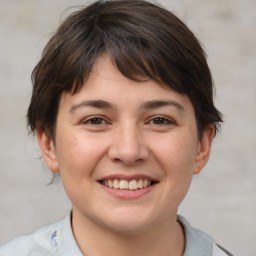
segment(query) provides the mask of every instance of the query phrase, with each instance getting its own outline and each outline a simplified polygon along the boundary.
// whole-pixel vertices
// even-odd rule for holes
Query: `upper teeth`
[[[135,190],[147,187],[151,185],[151,181],[150,181],[146,179],[142,179],[136,180],[134,179],[130,181],[124,180],[120,179],[122,180],[115,179],[110,180],[112,179],[108,180],[104,180],[103,183],[105,186],[116,189],[124,189]]]

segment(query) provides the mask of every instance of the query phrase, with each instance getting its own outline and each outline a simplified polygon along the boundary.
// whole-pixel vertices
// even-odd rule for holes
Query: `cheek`
[[[192,136],[187,136],[189,133],[186,134],[186,136],[179,133],[173,133],[168,136],[162,136],[165,138],[158,138],[158,143],[154,147],[154,152],[151,153],[155,156],[156,163],[160,168],[162,172],[162,179],[163,183],[161,195],[159,201],[168,209],[165,213],[167,218],[173,210],[177,211],[177,209],[184,198],[190,186],[192,178],[195,160],[195,144]]]
[[[172,134],[172,136],[158,140],[158,144],[154,148],[154,155],[158,158],[158,162],[162,164],[165,171],[169,173],[177,174],[178,175],[185,174],[189,172],[193,172],[194,165],[195,161],[196,151],[196,142],[194,141],[192,136],[184,136]]]
[[[71,134],[68,136],[62,137],[66,140],[62,140],[59,144],[59,152],[57,147],[57,153],[60,170],[62,175],[65,173],[73,177],[78,176],[79,179],[81,176],[85,176],[88,178],[91,174],[104,153],[104,144],[102,140],[93,138],[89,136],[86,136],[82,133],[77,133],[75,134]]]
[[[175,199],[176,197],[175,201],[180,202],[184,197],[188,190],[191,183],[192,178],[195,165],[196,147],[197,143],[193,136],[181,136],[180,134],[176,134],[176,136],[174,135],[162,141],[156,149],[158,151],[154,154],[159,158],[157,160],[163,170],[166,182],[166,188]]]
[[[59,150],[57,150],[58,159],[60,174],[64,188],[68,196],[73,203],[78,205],[81,200],[85,203],[90,199],[86,197],[81,197],[81,194],[88,195],[93,191],[93,182],[91,182],[94,178],[93,174],[95,169],[99,163],[103,154],[104,150],[104,143],[102,143],[102,140],[91,138],[82,134],[77,133],[76,135],[63,137],[66,140],[62,140],[59,144]]]

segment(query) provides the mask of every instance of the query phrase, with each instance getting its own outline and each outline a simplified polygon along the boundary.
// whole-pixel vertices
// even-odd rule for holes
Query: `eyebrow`
[[[143,102],[142,108],[149,109],[154,109],[167,106],[171,106],[175,107],[179,110],[183,112],[185,111],[185,109],[182,105],[175,101],[171,100],[151,100],[153,101],[148,101],[144,103]]]
[[[113,104],[109,102],[102,100],[87,100],[89,101],[84,101],[80,103],[74,105],[70,108],[69,112],[71,113],[73,112],[77,109],[83,107],[88,107],[86,106],[102,109],[113,109],[117,107]],[[185,110],[183,106],[177,102],[172,100],[150,100],[152,101],[147,101],[142,104],[141,108],[148,109],[156,109],[161,107],[170,106],[176,107],[179,110],[183,112]]]
[[[75,111],[77,109],[82,107],[86,107],[87,106],[101,109],[114,108],[115,108],[115,105],[106,101],[102,100],[87,100],[89,101],[84,101],[80,103],[74,105],[70,108],[69,112],[71,113]]]

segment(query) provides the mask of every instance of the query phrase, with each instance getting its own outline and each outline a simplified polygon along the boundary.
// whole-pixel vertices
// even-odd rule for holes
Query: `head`
[[[103,54],[107,54],[115,67],[126,77],[134,81],[142,81],[152,80],[161,86],[166,86],[181,94],[188,96],[194,108],[199,140],[204,130],[209,125],[213,125],[216,133],[222,116],[215,107],[213,101],[213,83],[210,71],[207,63],[205,54],[198,40],[182,21],[178,19],[175,15],[161,7],[145,1],[137,0],[113,0],[111,1],[97,1],[89,6],[74,13],[67,18],[50,40],[44,49],[42,57],[32,74],[33,86],[33,92],[27,116],[28,124],[32,132],[43,131],[54,140],[55,134],[56,120],[58,113],[60,97],[65,91],[76,95],[86,82],[97,59]]]
[[[42,58],[34,70],[32,76],[34,85],[32,97],[28,112],[28,122],[33,132],[37,132],[38,139],[44,158],[52,172],[60,172],[64,187],[73,205],[73,228],[82,227],[77,221],[82,219],[117,232],[135,232],[170,225],[176,222],[176,212],[188,189],[193,175],[199,173],[208,160],[212,139],[222,118],[213,103],[213,85],[211,76],[202,47],[191,31],[174,15],[165,9],[145,1],[135,0],[114,0],[112,1],[98,1],[68,17],[53,36],[45,48]]]

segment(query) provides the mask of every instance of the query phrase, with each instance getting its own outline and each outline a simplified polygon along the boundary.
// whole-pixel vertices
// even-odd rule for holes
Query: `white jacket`
[[[41,228],[32,234],[16,238],[12,241],[0,248],[0,256],[83,256],[74,238],[71,227],[71,215],[68,215],[64,220]],[[232,255],[217,245],[211,237],[204,233],[191,227],[184,217],[178,216],[178,220],[183,227],[186,238],[186,248],[183,256],[227,256]]]

